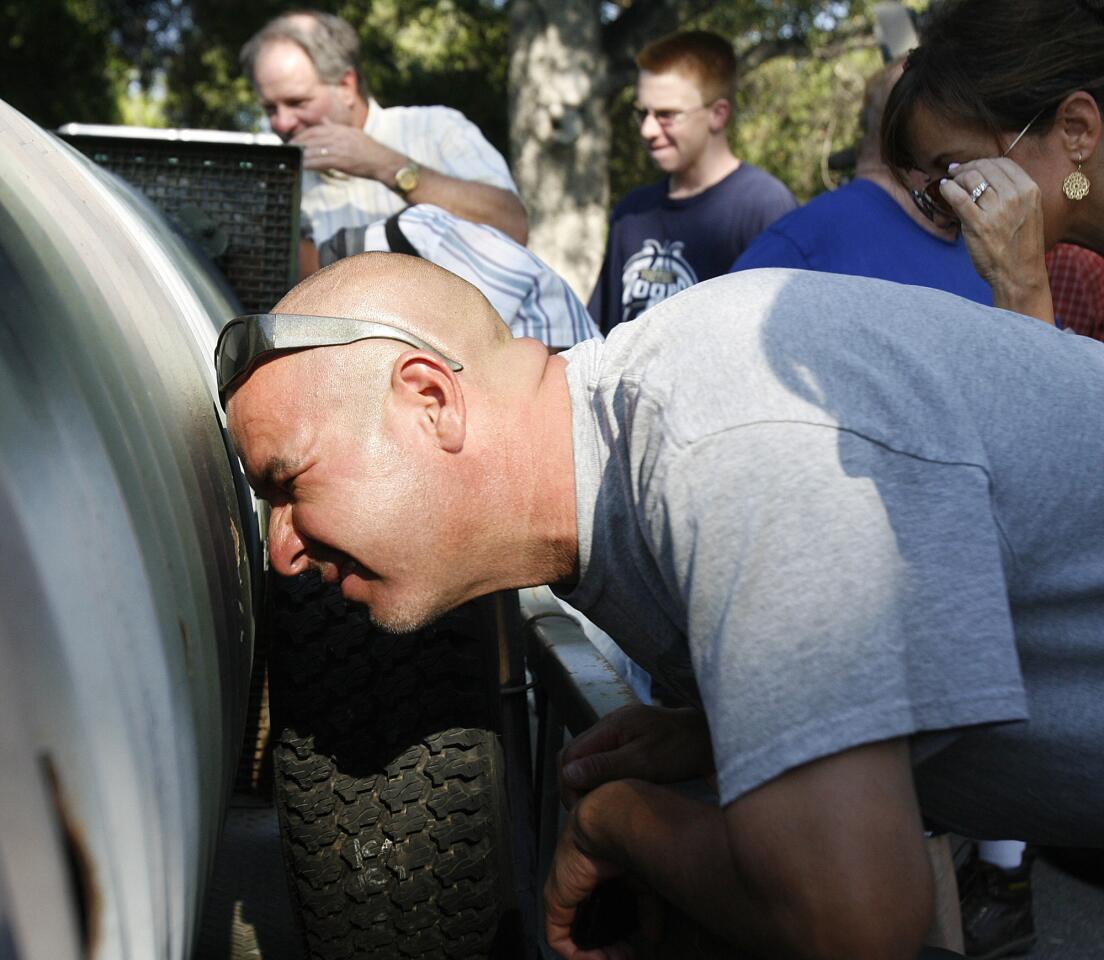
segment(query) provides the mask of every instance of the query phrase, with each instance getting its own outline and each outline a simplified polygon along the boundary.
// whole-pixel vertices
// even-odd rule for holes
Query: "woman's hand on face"
[[[1008,158],[987,158],[951,166],[939,190],[958,218],[977,272],[993,287],[994,305],[1053,322],[1053,312],[1044,258],[1044,220],[1041,192],[1034,180],[1014,161]],[[978,194],[978,189],[984,182],[989,185]]]

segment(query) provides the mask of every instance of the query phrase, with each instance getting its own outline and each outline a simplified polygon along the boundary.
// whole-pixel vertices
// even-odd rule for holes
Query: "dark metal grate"
[[[87,156],[135,186],[185,234],[209,252],[248,312],[267,312],[296,281],[297,267],[301,150],[295,147],[180,141],[64,133],[63,138]]]

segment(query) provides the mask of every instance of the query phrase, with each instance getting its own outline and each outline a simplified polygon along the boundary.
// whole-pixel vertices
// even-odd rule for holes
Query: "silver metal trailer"
[[[222,138],[129,137],[124,130],[68,131],[87,157],[0,103],[0,542],[14,562],[0,589],[0,798],[0,960],[85,957],[119,960],[187,960],[193,954],[207,880],[241,742],[257,620],[274,639],[272,696],[275,794],[302,954],[313,957],[519,957],[531,955],[528,747],[522,664],[504,629],[515,598],[487,598],[408,638],[381,637],[359,609],[310,579],[266,577],[255,506],[227,443],[210,364],[217,330],[240,309],[206,259],[215,259],[252,309],[268,309],[287,287],[297,240],[299,150]],[[98,167],[100,163],[130,178],[146,198]],[[170,229],[152,203],[192,237],[187,243]]]
[[[259,559],[257,523],[224,441],[210,361],[217,329],[234,308],[188,248],[146,213],[141,201],[63,143],[0,102],[0,545],[7,560],[0,588],[0,940],[0,956],[60,960],[78,956],[127,960],[182,960],[190,955],[203,892],[240,742],[253,644],[253,558]]]

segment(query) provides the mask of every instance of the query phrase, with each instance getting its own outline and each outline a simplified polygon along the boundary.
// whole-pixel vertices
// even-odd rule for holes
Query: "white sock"
[[[1023,841],[1007,840],[998,841],[978,841],[978,856],[980,860],[994,865],[1006,870],[1012,870],[1021,866],[1026,845]]]

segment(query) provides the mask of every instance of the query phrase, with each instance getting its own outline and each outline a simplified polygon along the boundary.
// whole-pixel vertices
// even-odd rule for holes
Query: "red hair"
[[[646,45],[636,58],[638,69],[652,73],[678,72],[694,82],[701,92],[705,104],[721,98],[732,100],[737,63],[731,43],[715,33],[704,31],[682,31],[667,36]]]

